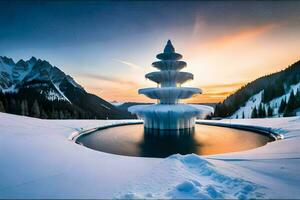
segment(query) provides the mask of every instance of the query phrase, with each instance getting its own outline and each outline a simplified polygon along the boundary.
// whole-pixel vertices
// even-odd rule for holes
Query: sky
[[[203,94],[195,96],[185,102],[200,103],[206,103],[219,102],[245,84],[261,76],[276,72],[284,68],[300,59],[299,49],[300,45],[300,1],[149,1],[74,1],[0,1],[0,55],[10,57],[16,61],[20,59],[28,59],[32,56],[48,61],[70,75],[89,92],[93,93],[109,101],[124,102],[128,101],[143,102],[154,102],[144,96],[138,94],[137,89],[147,87],[156,87],[155,83],[145,79],[145,74],[157,70],[150,65],[156,60],[155,56],[162,51],[169,38],[172,42],[177,52],[183,54],[183,60],[187,62],[187,67],[182,71],[188,71],[194,74],[194,79],[182,86],[198,87],[203,90]]]

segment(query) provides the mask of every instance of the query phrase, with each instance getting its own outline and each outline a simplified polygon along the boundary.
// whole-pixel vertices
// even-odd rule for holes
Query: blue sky
[[[177,51],[183,55],[188,64],[186,70],[195,73],[195,80],[187,85],[203,88],[206,94],[198,97],[193,101],[205,102],[223,98],[246,82],[261,76],[281,69],[299,59],[299,51],[300,17],[300,1],[173,1],[73,1],[1,1],[0,21],[1,25],[0,38],[0,54],[15,59],[28,59],[32,56],[47,60],[72,76],[89,91],[109,100],[128,101],[148,101],[136,93],[139,87],[155,86],[155,84],[144,80],[144,73],[154,71],[150,66],[155,59],[155,55],[161,52],[168,38],[172,40]]]

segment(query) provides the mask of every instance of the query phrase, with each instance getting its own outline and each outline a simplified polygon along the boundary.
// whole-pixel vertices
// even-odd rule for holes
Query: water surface
[[[273,140],[272,138],[264,135],[248,131],[222,127],[203,125],[197,124],[194,130],[189,131],[173,132],[168,131],[162,132],[145,130],[143,124],[139,124],[135,125],[130,125],[120,126],[104,129],[85,136],[82,136],[77,139],[77,142],[89,148],[104,152],[122,155],[145,157],[158,157],[162,158],[177,153],[184,154],[195,153],[199,155],[207,155],[234,152],[252,149],[262,146]]]

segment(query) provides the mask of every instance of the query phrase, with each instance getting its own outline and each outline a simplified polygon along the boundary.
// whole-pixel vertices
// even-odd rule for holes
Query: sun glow
[[[186,70],[194,74],[194,81],[185,83],[184,86],[198,87],[203,89],[203,94],[195,96],[184,102],[195,103],[214,103],[222,101],[229,95],[233,93],[248,82],[252,81],[261,76],[276,72],[299,60],[298,49],[300,42],[297,38],[297,35],[287,31],[299,18],[283,22],[271,22],[254,25],[246,25],[229,28],[225,26],[207,24],[203,17],[197,16],[195,22],[188,31],[183,33],[180,31],[172,37],[177,51],[182,53],[187,64]],[[92,92],[110,101],[115,101],[156,102],[138,94],[138,89],[144,87],[157,87],[154,83],[144,78],[144,74],[152,70],[151,63],[155,55],[156,49],[160,49],[161,43],[156,43],[160,47],[155,46],[143,47],[143,50],[152,49],[153,53],[140,56],[138,63],[143,63],[143,66],[138,65],[134,59],[113,59],[114,62],[118,63],[123,67],[127,67],[127,71],[121,74],[121,72],[109,77],[97,76],[93,75],[88,77],[90,81],[88,85],[83,80],[82,83],[88,91]],[[91,86],[91,82],[96,82],[99,87],[95,88]],[[187,27],[177,27],[178,31]]]

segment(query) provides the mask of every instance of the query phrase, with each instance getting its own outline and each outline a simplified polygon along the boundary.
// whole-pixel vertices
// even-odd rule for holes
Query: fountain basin
[[[144,129],[142,124],[136,124],[134,125],[125,125],[112,127],[97,131],[87,135],[80,136],[76,141],[76,142],[94,150],[121,155],[145,157],[154,157],[163,158],[177,153],[184,154],[194,153],[200,155],[208,155],[242,151],[253,149],[264,145],[275,140],[276,139],[266,134],[261,134],[249,131],[223,127],[204,125],[196,124],[195,129],[183,130],[169,130],[165,131],[159,130],[152,130]]]

